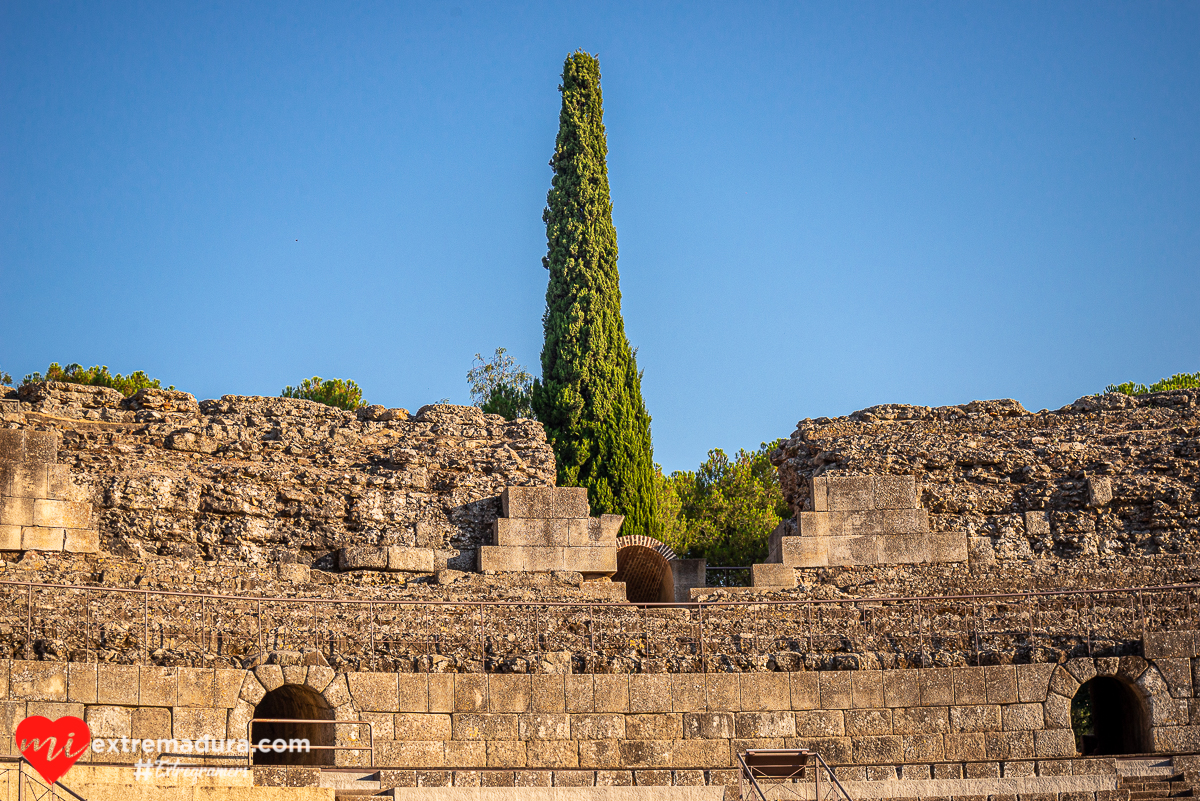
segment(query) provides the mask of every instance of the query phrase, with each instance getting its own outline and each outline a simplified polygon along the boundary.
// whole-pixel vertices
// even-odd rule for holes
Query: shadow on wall
[[[285,719],[298,722],[257,722],[252,723],[251,742],[255,745],[265,738],[275,744],[279,739],[286,743],[303,739],[308,740],[311,746],[331,746],[335,744],[336,731],[333,725],[314,722],[335,720],[334,711],[322,696],[304,685],[284,685],[266,694],[255,708],[254,719]],[[335,750],[315,749],[307,752],[287,751],[280,753],[274,750],[255,752],[253,763],[263,765],[292,765],[333,766]]]
[[[1113,676],[1098,676],[1083,684],[1072,699],[1071,716],[1078,750],[1085,756],[1149,753],[1154,751],[1151,734],[1150,717],[1146,701],[1135,687]]]

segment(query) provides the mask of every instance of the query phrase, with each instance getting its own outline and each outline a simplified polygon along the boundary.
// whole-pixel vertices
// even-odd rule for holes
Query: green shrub
[[[1107,385],[1105,393],[1120,393],[1132,396],[1181,389],[1200,388],[1200,372],[1195,373],[1179,373],[1154,383],[1149,386],[1132,382],[1128,382],[1116,385]]]
[[[0,385],[11,386],[13,382],[12,375],[4,371],[0,370]]]
[[[492,358],[487,360],[477,353],[472,367],[466,375],[471,389],[472,402],[486,413],[503,415],[508,420],[533,417],[530,392],[533,378],[522,365],[517,364],[514,358],[507,355],[505,348],[497,348]]]
[[[313,400],[330,406],[352,411],[366,405],[363,399],[361,388],[352,380],[335,379],[323,380],[318,375],[308,379],[304,379],[298,387],[287,386],[281,393],[281,397]]]
[[[44,374],[36,372],[25,376],[22,383],[26,384],[44,381],[51,381],[93,386],[102,386],[114,389],[128,397],[142,389],[151,388],[162,389],[160,379],[152,379],[143,371],[136,371],[128,375],[110,373],[108,366],[94,366],[90,368],[84,368],[79,364],[75,363],[63,368],[57,363],[51,363]],[[173,390],[174,386],[168,388]]]
[[[656,508],[661,539],[682,558],[706,558],[710,566],[742,566],[764,561],[767,556],[769,535],[783,519],[792,515],[784,499],[775,468],[767,456],[779,443],[762,443],[757,451],[740,450],[732,460],[720,449],[711,450],[706,461],[695,471],[677,471],[666,477],[659,468],[656,472]]]

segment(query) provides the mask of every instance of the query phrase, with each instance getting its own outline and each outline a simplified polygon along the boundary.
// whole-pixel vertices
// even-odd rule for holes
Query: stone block
[[[175,708],[172,712],[172,736],[178,738],[200,739],[206,736],[215,739],[225,738],[227,731],[227,710],[211,708]]]
[[[247,671],[234,669],[215,669],[215,676],[214,691],[215,697],[214,706],[231,708],[236,705]],[[305,683],[319,693],[325,686],[317,688],[312,683],[312,671],[310,670]],[[332,678],[332,670],[328,678]]]
[[[671,744],[672,758],[672,764],[678,768],[721,768],[729,766],[731,762],[728,743],[714,739],[691,739],[675,741]]]
[[[83,502],[89,500],[87,491],[84,487],[78,486],[73,482],[69,466],[56,464],[45,465],[46,487],[45,497],[56,500],[76,502]]]
[[[486,758],[488,767],[524,767],[526,763],[526,747],[524,742],[516,741],[489,741],[486,745]],[[493,773],[486,773],[482,775],[496,775]]]
[[[22,526],[2,524],[0,527],[0,551],[17,551],[22,549]]]
[[[793,713],[788,712],[740,712],[735,714],[735,730],[739,738],[763,738],[792,737],[796,736],[796,715],[810,715],[814,712]]]
[[[1023,516],[1027,535],[1037,537],[1049,535],[1051,531],[1048,512],[1040,510],[1035,511],[1026,511]]]
[[[388,549],[384,547],[352,547],[339,550],[339,567],[341,571],[364,570],[386,570],[388,565]]]
[[[920,507],[920,501],[917,489],[915,476],[875,476],[873,480],[873,505],[875,509],[914,509]]]
[[[445,766],[445,749],[443,740],[433,741],[382,741],[375,743],[376,763],[383,765],[410,766],[417,768],[425,768]]]
[[[94,704],[97,700],[97,666],[93,663],[70,662],[68,666],[67,700],[71,702]],[[8,697],[9,667],[5,662],[0,680],[5,688],[4,696]]]
[[[828,511],[846,511],[869,510],[874,509],[874,478],[870,476],[836,477],[826,476],[826,485],[828,496]]]
[[[845,718],[842,710],[832,709],[818,709],[794,712],[795,735],[801,737],[840,737],[846,734]]]
[[[50,528],[39,526],[22,526],[22,550],[62,551],[65,543],[65,530],[61,528]]]
[[[53,464],[57,462],[59,442],[59,436],[57,432],[47,431],[25,431],[25,444],[24,461],[31,463]]]
[[[1039,757],[1072,757],[1076,755],[1075,737],[1073,731],[1068,729],[1046,730],[1035,732],[1035,755]]]
[[[19,463],[25,461],[25,431],[10,429],[0,429],[0,463]]]
[[[388,546],[387,551],[387,561],[386,570],[394,572],[416,572],[429,573],[435,570],[433,549],[393,546]]]
[[[879,560],[881,564],[922,564],[930,561],[929,534],[892,534],[878,538]]]
[[[453,712],[486,712],[488,708],[488,676],[484,674],[455,674],[453,678]]]
[[[616,547],[617,531],[620,527],[605,526],[599,518],[586,518],[588,519],[570,520],[567,528],[568,534],[567,547]]]
[[[803,710],[820,708],[820,697],[819,674],[815,672],[789,672],[790,693],[791,709],[796,710]]]
[[[625,740],[618,743],[622,766],[632,768],[663,767],[669,768],[672,763],[672,741],[664,741],[642,740],[635,741]],[[635,774],[635,782],[639,776]]]
[[[178,669],[152,666],[142,666],[140,670],[139,691],[139,706],[176,706],[178,697]]]
[[[0,524],[27,527],[33,525],[35,499],[14,497],[0,497]]]
[[[688,739],[733,739],[736,735],[733,712],[703,712],[701,713],[685,713],[683,719],[684,737]]]
[[[131,736],[131,728],[132,712],[131,708],[126,707],[102,705],[91,705],[86,708],[85,715],[85,721],[93,738],[118,738]]]
[[[851,743],[855,762],[866,763],[883,763],[900,761],[903,757],[902,740],[900,736],[888,735],[886,736],[873,736],[851,737]]]
[[[561,549],[561,570],[585,573],[606,573],[611,574],[617,572],[617,548],[613,547],[573,547]]]
[[[882,675],[884,694],[884,706],[891,707],[911,707],[920,705],[920,680],[918,671],[914,669],[881,670]]]
[[[74,528],[85,529],[91,527],[91,504],[87,502],[74,502],[53,500],[42,498],[34,498],[33,525],[52,528]]]
[[[1013,665],[997,665],[982,668],[985,688],[986,702],[994,704],[1011,704],[1018,702],[1016,671]]]
[[[871,565],[880,563],[879,550],[880,537],[869,535],[865,536],[831,537],[826,539],[828,551],[828,565],[835,566]]]
[[[549,740],[531,740],[526,743],[527,765],[531,767],[564,768],[576,767],[578,763],[578,744],[572,740],[561,741]]]
[[[570,527],[572,523],[582,528],[586,536],[587,519],[579,520],[555,519],[523,519],[497,518],[494,527],[495,545],[503,547],[567,547],[570,543]]]
[[[598,674],[593,676],[594,707],[596,712],[629,712],[629,687],[628,676],[621,674]]]
[[[1042,705],[1043,711],[1043,724],[1042,728],[1051,729],[1071,728],[1071,698],[1054,693],[1050,693]]]
[[[518,740],[517,715],[478,713],[457,713],[452,716],[452,735],[454,740]]]
[[[358,710],[364,712],[397,712],[399,708],[397,674],[393,673],[350,672],[347,676],[350,694]]]
[[[560,713],[528,713],[518,716],[518,735],[520,740],[572,740],[571,731],[572,716]]]
[[[950,707],[950,730],[955,733],[972,732],[994,732],[1001,730],[1001,722],[1000,707],[996,705],[964,705]]]
[[[744,673],[740,675],[741,709],[747,711],[769,711],[790,709],[790,690],[788,677],[786,673],[771,672],[773,673]]]
[[[876,708],[884,706],[883,680],[883,670],[861,670],[851,672],[852,698],[852,706],[859,709]]]
[[[595,786],[600,787],[633,786],[633,771],[607,770],[597,770],[595,774]],[[582,753],[583,747],[581,743],[580,748],[581,754],[580,756],[581,764],[583,764],[583,757]]]
[[[952,733],[944,735],[946,758],[950,760],[981,760],[985,758],[985,748],[984,737],[982,733]]]
[[[391,716],[393,732],[393,737],[386,739],[427,741],[451,739],[452,733],[451,714],[396,713]]]
[[[795,574],[794,569],[791,565],[774,563],[756,563],[751,566],[751,579],[753,587],[792,587],[796,586]]]
[[[0,464],[0,495],[25,498],[49,498],[49,465],[24,463],[12,463],[10,464]],[[65,466],[53,465],[57,468]]]
[[[282,686],[284,682],[282,666],[273,664],[264,664],[254,669],[254,675],[266,691],[270,692]],[[336,701],[327,694],[326,697],[331,705],[337,706],[350,700],[349,696]],[[342,677],[338,677],[338,681],[344,685],[346,680]]]
[[[856,709],[845,712],[845,723],[846,733],[853,736],[870,735],[868,736],[893,735],[892,716],[892,710],[887,708],[879,708],[877,709]]]
[[[735,674],[725,674],[711,673],[706,675],[707,697],[708,711],[740,711],[740,687],[739,676]]]
[[[1044,728],[1044,714],[1042,705],[1033,703],[1007,705],[1002,708],[1002,728],[1004,732],[1021,731],[1036,731]]]
[[[1051,692],[1060,694],[1069,698],[1073,698],[1080,686],[1080,682],[1063,665],[1059,665],[1055,671],[1051,674],[1049,686]]]
[[[967,547],[967,537],[965,532],[951,532],[949,533],[928,535],[929,561],[933,563],[965,562],[968,558]]]
[[[1166,681],[1172,696],[1176,698],[1189,698],[1193,696],[1193,685],[1192,660],[1186,659],[1160,658],[1153,662]]]
[[[427,676],[428,711],[432,713],[443,713],[455,711],[455,699],[454,676],[449,675],[431,674]]]
[[[1167,727],[1156,727],[1152,730],[1154,747],[1155,752],[1194,752],[1200,749],[1200,726],[1171,726]]]
[[[988,732],[984,734],[985,744],[985,751],[987,758],[1005,760],[1014,759],[1026,759],[1034,757],[1034,731],[1012,731],[1010,732]],[[1012,775],[1006,766],[1006,775]]]
[[[621,766],[621,759],[618,741],[614,740],[584,740],[578,742],[578,754],[579,766],[587,768],[616,768]]]
[[[137,666],[97,664],[97,702],[103,704],[130,705],[136,706],[139,702],[139,670]]]
[[[1071,659],[1062,664],[1081,685],[1093,678],[1097,675],[1094,659],[1089,657]]]
[[[98,531],[93,529],[86,529],[66,528],[64,532],[64,545],[63,550],[70,553],[100,553],[100,541]]]
[[[1023,703],[1042,702],[1046,699],[1049,689],[1049,680],[1056,667],[1054,663],[1016,664],[1018,692],[1018,700]]]
[[[397,684],[398,700],[397,711],[407,713],[423,713],[429,711],[428,702],[428,677],[423,674],[403,674],[396,674]]]
[[[616,540],[620,535],[620,532],[625,516],[605,513],[599,516],[601,528],[601,537],[606,542],[611,541],[614,545]]]
[[[1099,476],[1092,476],[1087,479],[1088,495],[1088,506],[1093,507],[1101,507],[1111,502],[1113,498],[1111,479],[1107,477]]]
[[[916,734],[901,736],[902,759],[907,763],[940,760],[945,758],[945,753],[943,737],[938,734]],[[909,765],[905,765],[905,775],[907,778]]]
[[[15,700],[62,702],[67,702],[67,663],[18,660],[13,660],[10,665],[9,697]]]
[[[821,671],[817,673],[819,680],[820,707],[824,709],[847,709],[852,707],[851,671]]]
[[[948,707],[942,706],[918,706],[910,707],[894,708],[892,717],[894,734],[940,734],[950,731]]]
[[[663,713],[672,711],[671,700],[671,674],[662,674],[629,674],[628,679],[629,708],[632,713]]]
[[[996,564],[996,554],[991,538],[986,536],[973,537],[967,536],[967,560],[972,570]]]
[[[490,674],[488,678],[488,687],[489,709],[493,712],[524,713],[530,711],[531,699],[531,684],[529,675],[517,674]]]
[[[1172,630],[1168,631],[1149,631],[1145,633],[1143,649],[1146,659],[1169,658],[1189,658],[1195,656],[1195,632],[1189,630],[1185,631]]]
[[[573,713],[589,713],[595,711],[593,675],[564,675],[565,705],[566,711]]]
[[[926,706],[952,705],[954,701],[954,693],[951,672],[949,668],[923,668],[919,670],[921,689],[921,703]]]
[[[812,500],[813,511],[822,512],[829,511],[827,480],[825,477],[818,477],[809,479],[810,496]]]
[[[961,667],[952,669],[952,680],[954,696],[954,703],[960,705],[986,703],[986,685],[984,679],[983,669],[979,667]]]
[[[676,674],[669,674],[671,678],[671,690],[672,710],[680,712],[701,712],[707,709],[704,674],[678,673]]]
[[[780,558],[782,564],[794,567],[817,567],[829,565],[828,543],[824,537],[811,537],[806,535],[797,537],[780,537]]]
[[[566,712],[565,679],[564,675],[545,675],[535,674],[530,677],[531,687],[530,710],[536,712]]]
[[[586,518],[590,516],[590,509],[587,498],[587,489],[583,487],[534,487],[508,486],[501,494],[503,516],[509,518]]]
[[[683,738],[682,714],[672,713],[659,713],[657,714],[631,714],[625,717],[625,739],[642,740],[677,740]]]
[[[832,524],[833,520],[832,513],[823,511],[815,512],[800,512],[798,522],[799,539],[808,539],[828,537],[835,535]],[[840,534],[840,528],[837,533]]]

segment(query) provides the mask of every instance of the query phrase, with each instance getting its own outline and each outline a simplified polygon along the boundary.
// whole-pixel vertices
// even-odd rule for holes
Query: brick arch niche
[[[668,562],[677,558],[672,549],[658,540],[642,535],[617,537],[617,571],[612,580],[626,583],[626,599],[633,603],[669,603],[674,601],[674,586],[672,570]]]

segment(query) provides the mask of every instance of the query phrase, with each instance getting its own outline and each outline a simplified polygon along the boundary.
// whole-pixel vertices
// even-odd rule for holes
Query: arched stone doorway
[[[627,601],[634,603],[668,603],[675,602],[673,576],[668,561],[676,558],[674,552],[662,542],[642,535],[617,537],[617,572],[611,580],[625,582]]]
[[[1151,733],[1149,712],[1145,700],[1135,687],[1115,676],[1096,676],[1081,685],[1071,701],[1071,719],[1079,751],[1085,756],[1148,753],[1154,751]]]
[[[255,707],[254,718],[289,719],[305,721],[331,721],[335,719],[335,713],[323,696],[305,685],[285,684],[267,693]],[[306,738],[312,746],[330,746],[335,744],[336,726],[312,722],[280,723],[256,722],[252,724],[251,741],[252,748],[263,739],[273,742],[280,740],[287,742]],[[255,751],[254,764],[279,764],[325,766],[334,766],[335,750],[313,749],[306,753],[290,751],[279,753],[275,751]]]

